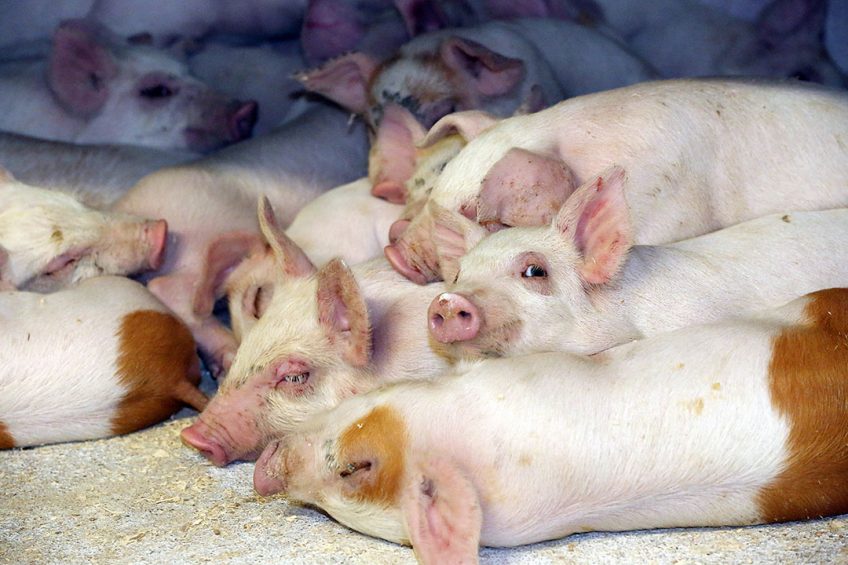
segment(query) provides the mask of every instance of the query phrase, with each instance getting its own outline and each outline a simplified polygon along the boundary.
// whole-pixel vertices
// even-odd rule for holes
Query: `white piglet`
[[[120,277],[98,277],[83,282],[75,288],[48,295],[25,292],[0,292],[0,448],[99,438],[131,432],[164,420],[186,403],[199,411],[205,406],[206,398],[196,387],[201,375],[194,342],[188,329],[139,283]]]
[[[17,288],[39,291],[51,291],[89,277],[105,274],[126,275],[157,268],[163,260],[167,236],[167,223],[163,220],[151,220],[116,212],[104,212],[88,208],[70,195],[28,185],[17,181],[0,167],[0,245],[8,255],[5,265],[0,265],[0,279]]]
[[[848,391],[848,290],[836,289],[815,293],[750,320],[693,327],[620,346],[594,359],[558,353],[482,361],[459,368],[450,375],[427,383],[401,383],[346,400],[333,410],[312,417],[265,450],[255,467],[254,484],[260,495],[283,491],[290,497],[320,507],[342,523],[370,535],[412,545],[423,564],[476,563],[478,546],[516,546],[593,530],[612,531],[652,528],[742,525],[814,518],[848,512],[848,406],[844,400]]]
[[[433,300],[428,313],[430,333],[442,352],[453,358],[521,354],[545,351],[564,351],[591,354],[621,343],[690,325],[744,315],[775,306],[816,290],[848,285],[848,249],[840,243],[848,239],[848,209],[781,213],[752,220],[708,234],[668,245],[634,245],[634,228],[627,206],[627,179],[623,169],[615,167],[585,184],[572,195],[548,227],[506,229],[482,239],[469,253],[456,260],[483,230],[477,226],[465,235],[456,234],[454,255],[442,254],[442,269],[453,283]]]

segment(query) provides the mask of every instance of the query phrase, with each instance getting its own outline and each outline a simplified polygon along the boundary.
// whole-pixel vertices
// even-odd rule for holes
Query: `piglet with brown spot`
[[[82,282],[75,288],[46,295],[24,292],[0,292],[0,448],[100,438],[132,432],[165,420],[185,403],[200,411],[208,400],[197,388],[200,376],[194,341],[185,325],[140,284],[125,278],[98,277]]]
[[[311,416],[266,450],[256,465],[253,484],[262,495],[285,491],[290,497],[320,507],[342,523],[367,534],[412,546],[422,564],[476,563],[478,546],[512,546],[554,539],[589,530],[614,531],[655,528],[732,526],[814,518],[848,512],[848,350],[844,345],[848,324],[848,288],[817,292],[747,319],[687,328],[614,348],[595,358],[553,353],[481,361],[458,368],[441,379],[423,383],[398,383],[342,402],[333,410]]]

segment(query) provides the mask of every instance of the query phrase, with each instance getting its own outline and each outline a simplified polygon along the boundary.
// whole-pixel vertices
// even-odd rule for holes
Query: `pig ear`
[[[500,120],[494,116],[483,111],[473,110],[454,113],[443,117],[436,122],[427,133],[423,140],[417,145],[422,148],[431,146],[436,142],[450,135],[459,134],[467,143]]]
[[[192,303],[193,313],[200,315],[211,315],[218,293],[230,271],[234,268],[248,255],[262,245],[261,239],[254,233],[236,231],[222,234],[210,244],[207,250],[203,274],[194,292]]]
[[[519,148],[512,148],[496,163],[491,167],[483,181],[477,204],[477,222],[484,226],[512,227],[548,225],[575,189],[576,184],[572,171],[562,159],[548,157]]]
[[[478,562],[479,541],[482,525],[482,513],[476,490],[472,484],[455,465],[443,459],[435,459],[418,464],[404,490],[401,503],[408,535],[419,562],[432,563],[469,564]]]
[[[317,297],[319,322],[332,342],[340,349],[345,360],[355,367],[363,367],[369,362],[371,350],[371,335],[367,307],[358,285],[352,273],[343,260],[336,258],[327,263],[317,274]]]
[[[448,23],[447,18],[438,3],[432,0],[395,0],[394,4],[396,8],[400,13],[404,21],[408,33],[410,37],[415,37],[420,34],[427,33],[448,27]]]
[[[306,89],[321,94],[345,108],[356,113],[363,113],[368,109],[367,86],[378,65],[377,61],[371,57],[362,53],[354,52],[329,61],[321,67],[298,74],[295,78],[301,82]]]
[[[369,175],[373,182],[372,195],[385,199],[392,203],[403,204],[406,200],[406,188],[404,183],[413,175],[416,163],[416,145],[425,135],[424,129],[410,112],[395,103],[385,107],[383,117],[377,130],[376,139],[372,147],[369,162]]]
[[[454,36],[445,40],[440,47],[440,54],[446,65],[465,79],[466,83],[482,96],[499,96],[509,93],[521,82],[525,74],[525,69],[523,61],[501,55],[474,41]]]
[[[481,240],[487,234],[486,230],[473,221],[430,200],[428,205],[433,219],[433,228],[431,234],[431,239],[436,251],[443,280],[450,282],[455,280],[458,272],[461,258]]]
[[[109,96],[108,82],[118,74],[118,67],[112,55],[95,26],[81,20],[70,20],[62,23],[53,36],[53,45],[49,60],[47,78],[49,86],[61,104],[74,114],[85,117],[93,115],[100,111]]]
[[[563,207],[555,220],[555,226],[564,237],[573,241],[582,256],[582,264],[578,266],[578,271],[583,281],[589,284],[605,284],[613,278],[623,264],[627,254],[633,243],[633,236],[629,213],[624,194],[624,189],[627,180],[625,170],[618,166],[612,166],[600,175],[589,180],[576,191]]]
[[[271,248],[279,265],[287,276],[294,277],[305,277],[316,273],[316,268],[300,247],[286,235],[278,223],[271,204],[266,195],[259,200],[258,215],[261,233]]]

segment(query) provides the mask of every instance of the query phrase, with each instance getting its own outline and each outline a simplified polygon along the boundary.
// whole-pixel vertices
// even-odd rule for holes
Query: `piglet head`
[[[120,143],[182,149],[204,152],[250,137],[257,118],[257,104],[252,101],[242,102],[230,99],[189,75],[185,64],[160,50],[122,40],[102,26],[83,20],[69,20],[61,24],[55,33],[48,66],[47,82],[56,99],[68,112],[85,120],[88,124],[78,140]]]
[[[318,506],[342,523],[358,531],[398,543],[411,544],[422,563],[476,563],[482,522],[482,512],[476,489],[461,468],[449,459],[431,453],[424,459],[413,458],[408,428],[401,411],[393,407],[391,402],[373,395],[348,400],[333,410],[309,419],[285,437],[270,444],[257,462],[254,473],[254,487],[261,496],[284,492],[291,498]]]
[[[351,270],[339,259],[330,262],[312,276],[293,278],[279,282],[264,314],[244,337],[229,372],[218,393],[197,423],[183,433],[183,441],[199,450],[218,466],[238,459],[255,458],[273,435],[285,433],[310,414],[337,405],[342,399],[373,387],[373,378],[369,369],[371,339],[367,308]]]
[[[614,282],[632,244],[632,231],[624,195],[625,173],[620,167],[612,167],[601,175],[592,178],[573,194],[547,227],[519,228],[499,231],[482,240],[459,259],[456,274],[447,291],[435,297],[429,311],[429,328],[434,347],[448,358],[502,356],[563,349],[582,352],[577,335],[593,329],[584,327],[595,307],[595,294],[604,285]]]
[[[274,294],[277,280],[306,277],[315,274],[316,268],[297,244],[287,237],[275,215],[269,200],[263,196],[258,203],[258,220],[264,244],[253,248],[249,256],[236,266],[227,278],[225,284],[233,330],[239,341],[265,312]]]

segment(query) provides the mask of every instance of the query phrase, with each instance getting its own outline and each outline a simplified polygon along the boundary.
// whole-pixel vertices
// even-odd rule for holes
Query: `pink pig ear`
[[[397,204],[405,203],[407,194],[405,183],[413,174],[416,164],[416,145],[425,135],[424,129],[413,115],[406,109],[396,104],[389,104],[384,109],[383,117],[377,130],[376,139],[371,150],[369,162],[369,173],[373,186],[371,194]]]
[[[435,459],[417,465],[403,492],[401,505],[410,541],[420,563],[429,564],[472,564],[478,562],[479,541],[482,525],[482,513],[476,490],[472,484],[453,463],[440,459]]]
[[[94,25],[82,20],[68,20],[60,25],[53,37],[53,45],[49,59],[47,78],[49,86],[61,104],[74,114],[83,117],[89,117],[100,111],[109,96],[109,81],[118,74],[118,68],[114,58],[103,38],[104,33]]]
[[[228,274],[247,256],[254,250],[262,245],[261,239],[254,233],[238,231],[222,233],[211,243],[207,249],[203,273],[195,289],[192,299],[192,311],[199,315],[211,315],[215,302],[219,295]]]
[[[497,228],[508,227],[542,226],[550,223],[570,195],[574,192],[576,183],[571,169],[558,157],[552,158],[519,148],[512,148],[489,170],[482,184],[477,206],[477,222],[484,226]]]
[[[294,77],[302,83],[306,89],[324,96],[355,113],[363,113],[368,109],[367,87],[378,66],[377,60],[363,53],[354,52],[331,60],[319,68],[300,73]]]
[[[618,166],[613,166],[597,177],[590,179],[571,196],[555,219],[555,226],[565,237],[572,240],[584,259],[578,269],[579,273],[584,282],[591,284],[604,284],[612,280],[623,264],[627,254],[633,243],[632,227],[624,194],[624,189],[627,180],[625,170]]]
[[[525,69],[523,61],[502,55],[491,50],[478,42],[455,36],[444,40],[440,48],[441,56],[447,66],[464,78],[466,85],[482,96],[500,96],[508,93],[518,86],[525,76]]]
[[[431,128],[418,146],[422,148],[431,146],[438,141],[450,135],[459,134],[467,143],[474,139],[482,132],[496,124],[499,120],[494,116],[482,111],[473,110],[469,111],[458,112],[445,116],[437,121]]]
[[[408,33],[410,37],[415,37],[420,34],[427,33],[448,27],[448,20],[437,1],[431,0],[394,0],[395,7],[400,13],[403,19]]]
[[[327,263],[317,274],[317,297],[319,322],[329,338],[341,351],[344,359],[354,367],[363,367],[369,362],[371,350],[371,336],[367,306],[353,274],[342,259],[336,258]]]
[[[314,274],[317,269],[299,246],[286,235],[278,223],[271,204],[266,195],[259,200],[258,209],[258,216],[260,227],[260,231],[271,248],[277,261],[285,275],[292,277],[305,277]]]
[[[430,200],[429,206],[433,224],[431,235],[431,240],[435,248],[443,280],[450,282],[454,281],[459,270],[461,258],[483,238],[487,235],[486,230],[473,221]]]

